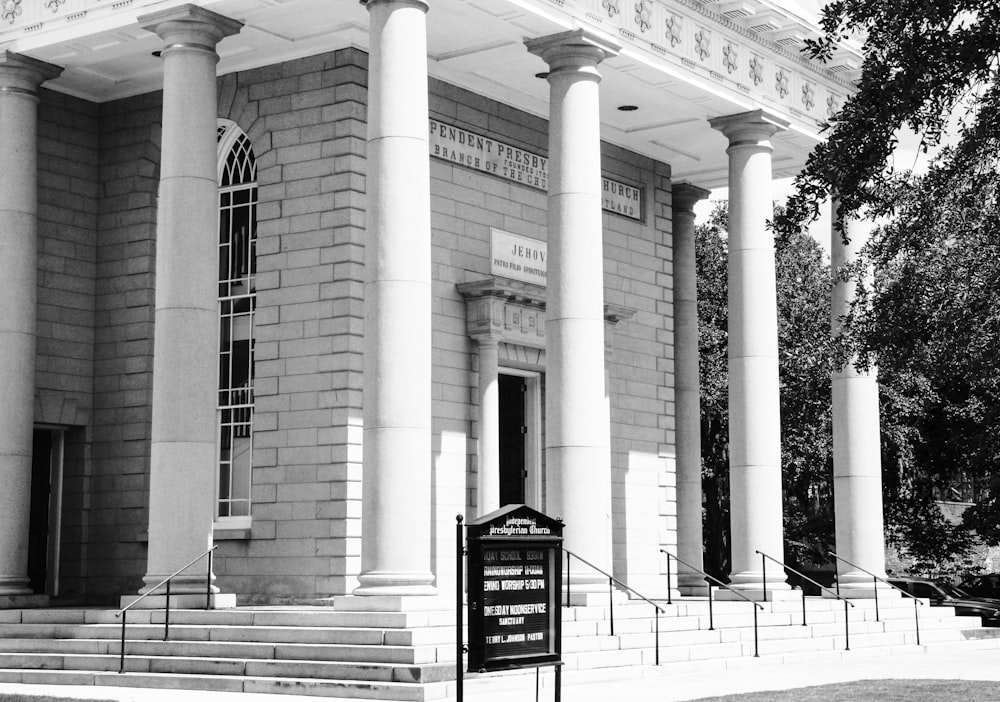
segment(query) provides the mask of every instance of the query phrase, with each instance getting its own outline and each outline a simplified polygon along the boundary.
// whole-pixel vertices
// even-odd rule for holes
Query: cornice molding
[[[680,81],[698,81],[704,87],[725,90],[745,101],[749,99],[788,115],[814,128],[826,124],[854,89],[854,83],[844,73],[789,49],[740,22],[716,11],[711,4],[692,0],[536,0],[559,8],[576,22],[619,37],[623,45],[623,55],[641,56],[652,65],[661,62],[673,67]],[[819,29],[790,14],[762,4],[760,14],[774,21],[776,35],[792,33],[795,37],[819,36]],[[855,58],[860,65],[860,54],[845,45],[837,54]],[[747,22],[752,22],[755,15],[749,13]],[[761,0],[748,0],[752,6]]]

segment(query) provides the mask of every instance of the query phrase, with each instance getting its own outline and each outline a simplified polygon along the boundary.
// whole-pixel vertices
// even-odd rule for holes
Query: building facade
[[[541,0],[405,0],[176,3],[6,0],[0,24],[0,273],[10,296],[0,326],[0,595],[10,601],[41,594],[93,601],[136,595],[211,548],[217,603],[307,601],[346,595],[395,597],[444,594],[454,587],[455,518],[523,502],[565,521],[566,547],[646,593],[697,592],[701,576],[684,570],[668,586],[662,549],[701,564],[696,303],[692,207],[712,186],[730,186],[731,383],[734,585],[752,593],[764,586],[755,551],[782,552],[773,245],[766,230],[772,177],[794,173],[849,90],[855,55],[845,50],[828,66],[804,61],[796,48],[816,27],[772,2]],[[881,572],[881,521],[850,518],[872,512],[879,476],[851,466],[856,450],[838,463],[838,522],[861,525],[837,540],[840,551]],[[839,400],[848,427],[875,381],[852,373],[843,387],[865,386],[859,400]],[[206,574],[200,565],[181,578],[174,592],[205,592]],[[569,574],[580,592],[605,579],[583,571]]]

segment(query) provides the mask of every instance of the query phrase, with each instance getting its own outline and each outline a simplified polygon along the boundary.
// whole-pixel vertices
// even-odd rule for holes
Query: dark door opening
[[[499,422],[500,505],[521,504],[525,503],[526,455],[527,414],[526,407],[526,380],[520,376],[500,374],[498,378]]]
[[[53,431],[35,429],[33,435],[32,474],[31,483],[27,573],[32,591],[37,594],[45,594],[48,575],[48,554],[49,540],[51,475],[53,444]]]

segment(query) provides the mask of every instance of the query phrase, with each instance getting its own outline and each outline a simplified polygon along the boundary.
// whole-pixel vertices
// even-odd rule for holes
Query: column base
[[[31,595],[35,593],[29,586],[29,579],[25,576],[20,577],[8,576],[0,576],[0,596],[16,596]]]
[[[419,612],[453,610],[455,606],[454,601],[440,596],[435,589],[433,595],[342,595],[326,599],[332,602],[334,609],[338,611],[369,612]]]
[[[743,601],[744,597],[752,601],[794,601],[799,600],[804,596],[800,590],[783,589],[776,590],[771,588],[770,583],[765,591],[759,583],[753,587],[746,587],[734,588],[735,592],[722,588],[713,588],[713,599],[720,601]]]
[[[702,574],[689,571],[682,571],[677,574],[677,586],[671,592],[679,592],[680,596],[691,597],[691,596],[698,597],[703,596],[707,597],[708,591],[708,583]]]
[[[589,591],[579,592],[571,587],[569,598],[569,606],[580,607],[603,606],[607,606],[628,601],[628,595],[624,592],[616,589],[609,595],[606,583],[602,591]],[[565,588],[561,595],[559,602],[562,606],[566,606],[567,600]]]
[[[193,593],[183,593],[177,594],[171,593],[170,600],[170,609],[231,609],[237,606],[236,595],[232,593],[212,593],[208,598],[208,607],[206,607],[206,593],[197,594]],[[133,609],[166,609],[166,594],[157,594],[145,596]],[[120,607],[125,608],[140,599],[141,595],[123,595],[120,600]]]
[[[429,573],[374,571],[362,574],[358,578],[360,585],[351,594],[360,597],[434,597],[439,594],[437,588],[433,586],[434,576]]]
[[[703,581],[699,584],[681,584],[671,592],[673,597],[708,597],[708,584]]]
[[[48,595],[29,594],[19,594],[15,595],[7,594],[0,594],[0,609],[31,609],[47,607],[50,603],[50,599]]]
[[[877,590],[877,597],[881,600],[895,600],[904,597],[900,592],[889,586],[882,583],[876,588],[870,580],[865,584],[858,583],[848,585],[843,583],[839,589],[839,596],[845,599],[875,599]],[[823,597],[832,599],[837,591],[837,587],[831,587],[832,592],[823,591]]]

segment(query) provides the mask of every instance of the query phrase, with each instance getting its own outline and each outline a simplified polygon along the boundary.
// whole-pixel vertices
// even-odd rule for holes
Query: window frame
[[[216,537],[248,538],[252,521],[254,378],[256,295],[256,244],[258,192],[255,155],[249,138],[233,121],[219,119],[217,133],[218,201],[216,234],[219,254],[217,298],[218,321],[217,332],[218,371],[216,385],[216,436],[215,523]],[[242,352],[246,384],[235,388],[226,378],[233,378],[237,331],[241,327],[245,328],[247,346]],[[231,448],[237,439],[247,439],[245,471],[240,480],[234,480],[236,463]],[[248,230],[242,252],[232,230],[233,213],[244,208],[245,223]],[[223,495],[223,479],[228,475],[228,490]],[[230,455],[224,455],[227,435],[229,439]],[[246,485],[237,495],[234,484]],[[232,515],[234,504],[242,514]],[[234,293],[234,288],[244,287],[245,291]],[[228,227],[224,236],[222,226]]]

